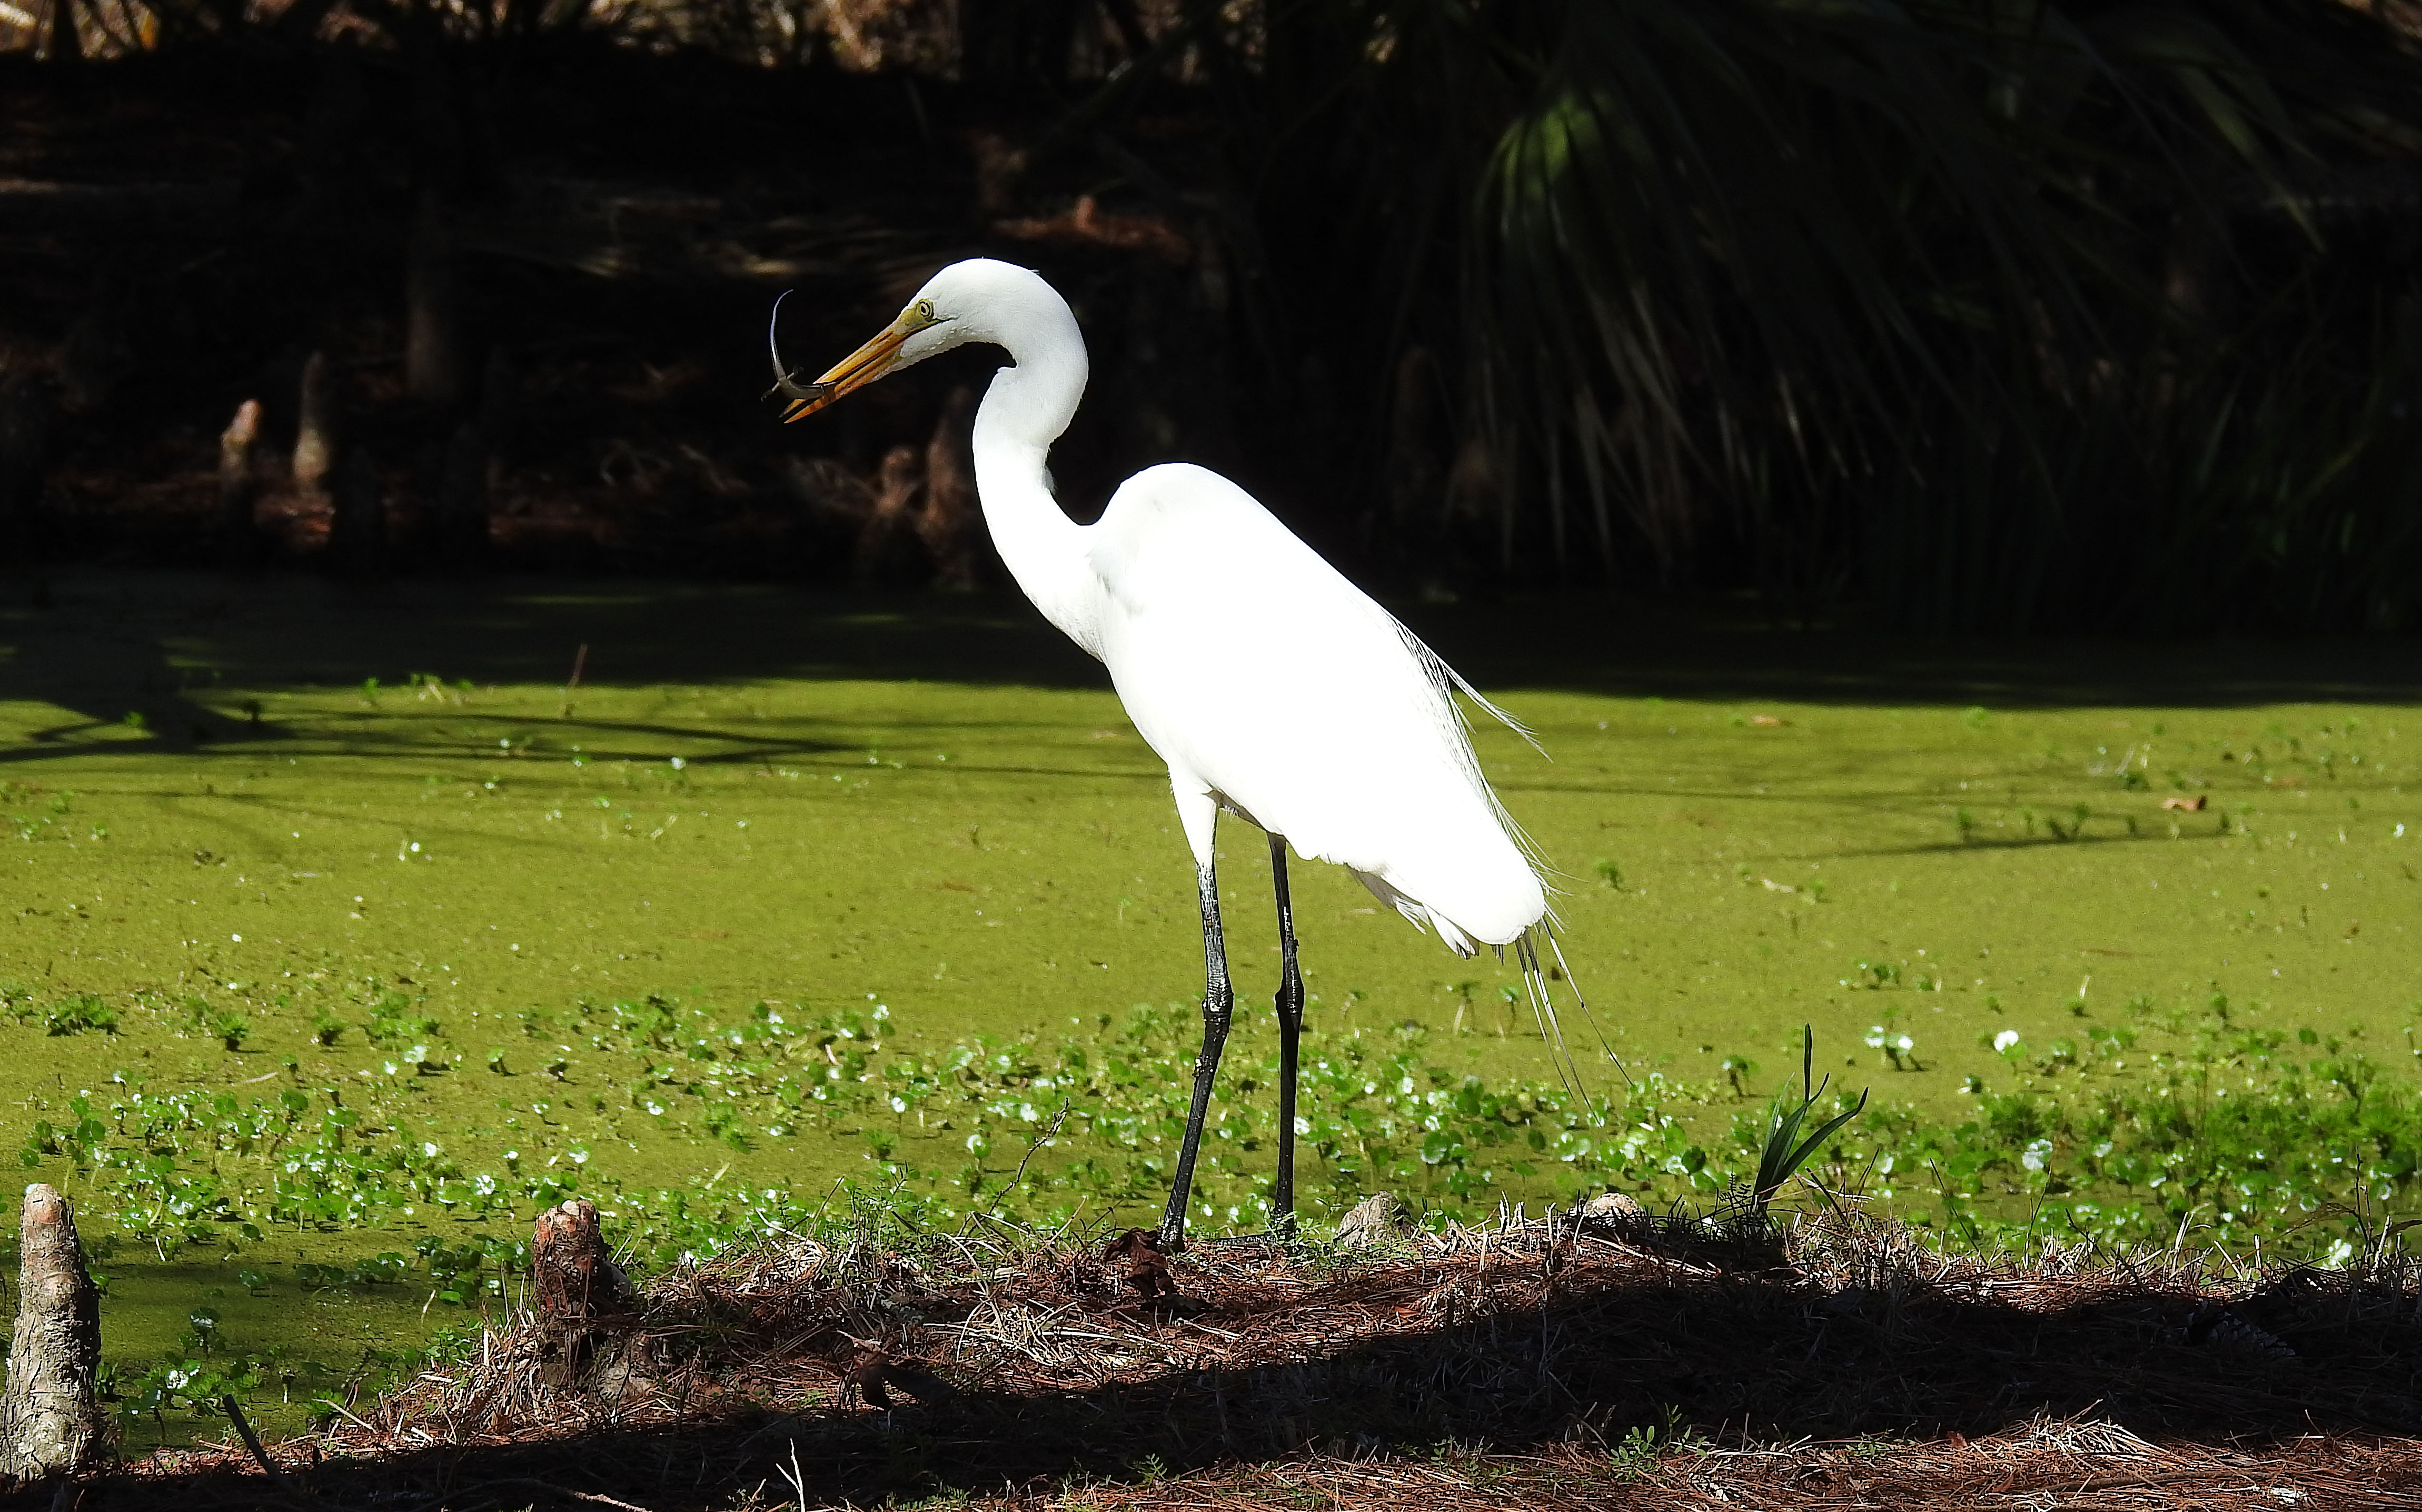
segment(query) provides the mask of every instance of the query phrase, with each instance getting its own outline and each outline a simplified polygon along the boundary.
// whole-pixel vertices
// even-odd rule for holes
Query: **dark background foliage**
[[[1863,618],[1916,630],[2410,629],[2422,621],[2421,11],[2403,1],[1580,0],[48,0],[0,62],[0,244],[17,275],[0,293],[0,548],[13,559],[305,560],[359,575],[495,565],[965,584],[987,570],[957,439],[991,359],[969,354],[895,381],[791,432],[760,406],[759,322],[783,287],[786,350],[812,369],[851,348],[944,260],[983,250],[1043,267],[1077,302],[1097,355],[1093,396],[1056,461],[1071,508],[1088,514],[1128,470],[1173,455],[1224,466],[1376,587],[1437,594],[1542,588],[1753,596],[1782,619]],[[330,468],[292,461],[313,353]],[[219,437],[245,399],[262,403],[250,448]]]

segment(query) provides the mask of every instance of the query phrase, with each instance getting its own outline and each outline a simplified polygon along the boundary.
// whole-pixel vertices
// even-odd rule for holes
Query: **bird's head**
[[[1009,345],[1008,335],[1028,319],[1054,314],[1066,319],[1066,305],[1036,273],[994,260],[975,259],[955,263],[936,274],[885,329],[811,384],[800,384],[781,360],[770,320],[768,337],[778,392],[792,402],[783,419],[794,422],[887,375],[970,341]]]

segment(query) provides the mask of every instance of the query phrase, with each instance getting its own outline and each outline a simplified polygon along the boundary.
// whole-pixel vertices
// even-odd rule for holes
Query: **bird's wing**
[[[1131,717],[1179,781],[1197,780],[1307,856],[1344,863],[1485,942],[1509,943],[1546,912],[1539,878],[1483,777],[1451,691],[1462,681],[1388,614],[1235,485],[1203,469],[1181,465],[1151,468],[1124,485],[1090,535],[1092,560],[1107,590],[1102,653]]]

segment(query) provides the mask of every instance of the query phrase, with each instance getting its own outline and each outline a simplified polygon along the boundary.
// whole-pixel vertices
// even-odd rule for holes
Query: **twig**
[[[799,1468],[795,1438],[789,1442],[790,1464],[786,1467],[778,1462],[776,1469],[792,1487],[796,1496],[800,1512],[808,1512],[808,1505],[804,1476]]]
[[[991,1218],[1006,1197],[1019,1186],[1030,1161],[1037,1150],[1056,1136],[1071,1109],[1071,1103],[1065,1100],[1047,1126],[1040,1129],[1031,1140],[1011,1181],[998,1191],[994,1200],[983,1211],[982,1216]]]
[[[584,641],[578,645],[571,672],[564,691],[558,717],[566,717],[570,716],[579,686],[590,645]]]
[[[220,1402],[251,1456],[270,1478],[283,1488],[291,1491],[293,1488],[283,1472],[267,1454],[263,1445],[246,1418],[236,1397],[231,1394],[222,1394]]]

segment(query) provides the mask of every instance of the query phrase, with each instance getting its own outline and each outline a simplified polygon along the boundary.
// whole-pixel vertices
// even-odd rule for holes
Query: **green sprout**
[[[1802,1094],[1796,1107],[1786,1108],[1787,1093],[1779,1096],[1770,1111],[1753,1197],[1753,1211],[1761,1219],[1775,1193],[1799,1172],[1828,1138],[1865,1109],[1868,1094],[1863,1090],[1856,1104],[1830,1118],[1802,1138],[1801,1128],[1830,1083],[1830,1076],[1812,1089],[1813,1059],[1813,1026],[1803,1025],[1803,1063]]]

